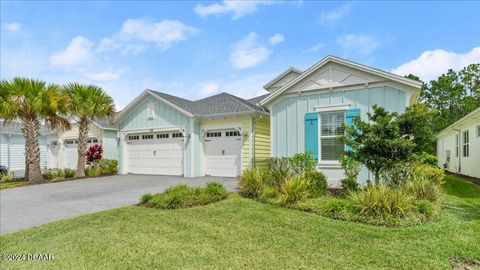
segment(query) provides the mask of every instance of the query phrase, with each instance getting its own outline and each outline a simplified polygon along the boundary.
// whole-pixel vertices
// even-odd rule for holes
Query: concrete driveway
[[[202,186],[209,182],[214,181],[222,183],[228,190],[233,191],[237,188],[237,178],[213,177],[186,178],[173,176],[141,175],[116,175],[105,177],[84,179],[58,183],[54,183],[0,190],[0,233],[11,232],[75,216],[121,207],[138,203],[141,196],[146,193],[158,193],[171,186],[181,183],[185,183],[192,186]]]

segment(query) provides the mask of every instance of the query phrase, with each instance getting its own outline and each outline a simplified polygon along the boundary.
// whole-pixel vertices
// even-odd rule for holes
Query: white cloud
[[[208,5],[202,5],[200,4],[195,7],[194,10],[200,17],[207,17],[211,15],[220,15],[231,14],[233,20],[239,19],[239,18],[256,13],[258,10],[258,6],[263,5],[274,4],[274,1],[242,1],[226,0],[219,3]]]
[[[220,89],[220,85],[215,81],[210,81],[200,86],[200,91],[201,97],[204,97],[212,95],[218,93]]]
[[[17,32],[21,30],[21,24],[19,23],[13,22],[15,23],[5,23],[2,25],[2,29],[9,32]]]
[[[55,66],[65,67],[66,68],[78,66],[87,63],[93,59],[93,56],[91,51],[92,43],[87,39],[81,36],[78,36],[73,39],[65,49],[52,55],[50,58],[50,63]]]
[[[480,47],[474,47],[471,51],[464,53],[457,53],[438,49],[424,52],[417,58],[399,66],[391,71],[393,73],[404,76],[403,75],[413,74],[420,77],[424,81],[429,81],[436,78],[442,74],[446,73],[449,69],[458,70],[472,63],[480,63]]]
[[[337,42],[341,48],[343,48],[346,56],[356,55],[361,56],[368,56],[376,49],[377,49],[380,44],[375,37],[366,35],[348,34],[346,35],[342,35],[337,38]]]
[[[308,53],[312,53],[316,52],[325,47],[326,44],[324,43],[318,43],[304,50],[303,52]]]
[[[269,38],[269,42],[271,45],[275,45],[280,43],[284,41],[285,38],[283,34],[279,33],[276,33],[276,34],[272,36]]]
[[[233,67],[237,69],[242,69],[251,68],[256,66],[266,61],[272,52],[266,47],[261,45],[259,40],[259,36],[255,32],[251,32],[241,40],[233,45],[233,49],[230,55],[230,61]]]
[[[230,78],[228,82],[223,85],[222,89],[224,89],[228,92],[245,99],[251,98],[268,93],[268,92],[263,89],[263,85],[265,84],[275,76],[275,74],[256,74],[248,76],[236,78]]]
[[[145,19],[128,19],[123,24],[120,32],[108,37],[103,38],[96,51],[103,52],[113,50],[120,50],[123,54],[130,53],[137,53],[147,48],[147,44],[152,43],[156,45],[162,51],[169,49],[175,44],[186,40],[192,36],[196,35],[199,31],[197,28],[189,26],[177,20],[166,20],[155,22]]]
[[[88,73],[84,76],[90,80],[96,82],[103,82],[114,81],[118,80],[123,73],[125,71],[122,69],[121,69],[113,71],[111,70],[105,70],[97,72]]]
[[[351,8],[351,4],[349,3],[341,6],[337,9],[326,12],[322,12],[320,18],[320,22],[324,24],[333,24],[337,22],[345,17],[349,15]]]

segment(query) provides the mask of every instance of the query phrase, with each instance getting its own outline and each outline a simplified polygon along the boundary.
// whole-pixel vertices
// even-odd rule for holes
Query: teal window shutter
[[[360,109],[358,108],[353,108],[355,109],[350,109],[346,110],[346,115],[345,113],[346,118],[345,121],[345,125],[348,126],[353,124],[353,121],[355,117],[360,116]],[[347,151],[351,149],[350,147],[345,145],[345,150]]]
[[[306,113],[305,116],[305,152],[309,152],[313,153],[315,161],[316,160],[318,160],[318,113],[312,112],[314,113]]]

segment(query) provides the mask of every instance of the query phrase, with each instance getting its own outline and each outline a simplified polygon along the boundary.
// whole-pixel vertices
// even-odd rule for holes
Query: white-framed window
[[[476,127],[477,133],[477,137],[480,137],[480,125]]]
[[[130,135],[129,137],[128,135],[128,140],[139,140],[139,135]]]
[[[456,157],[459,157],[459,151],[460,147],[459,136],[457,133],[455,137],[456,139]]]
[[[88,138],[87,143],[96,143],[94,144],[98,143],[98,139],[89,139]]]
[[[231,137],[240,136],[240,132],[238,131],[227,131],[225,135],[228,137]]]
[[[469,132],[468,130],[463,132],[463,157],[469,157]]]
[[[319,130],[320,128],[319,137],[319,161],[338,161],[339,157],[341,153],[344,149],[344,144],[337,139],[337,137],[343,135],[344,131],[343,125],[345,122],[345,111],[334,111],[330,112],[319,112]]]
[[[152,103],[147,105],[147,118],[149,119],[153,119],[155,114],[155,104]]]
[[[145,139],[143,140],[148,139],[153,139],[153,134],[144,134],[146,135],[142,135],[142,139]]]
[[[66,140],[65,143],[67,145],[69,145],[78,144],[78,140]]]
[[[183,133],[173,133],[172,136],[174,138],[182,138],[183,137]]]
[[[169,134],[168,133],[164,133],[162,134],[157,134],[157,139],[164,139],[169,138]]]
[[[222,132],[207,132],[206,135],[206,137],[220,137],[222,136]]]

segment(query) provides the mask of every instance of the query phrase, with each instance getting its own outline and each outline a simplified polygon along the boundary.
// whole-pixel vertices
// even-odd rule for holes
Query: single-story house
[[[437,146],[438,166],[448,171],[473,177],[480,178],[480,108],[478,108],[440,132],[436,135],[437,141]]]
[[[22,125],[18,122],[14,122],[4,125],[4,122],[0,120],[0,164],[7,167],[11,172],[15,173],[17,177],[23,177],[25,169],[25,139],[22,130]],[[40,149],[40,165],[42,169],[50,168],[51,166],[48,156],[48,141],[53,135],[47,126],[41,124],[40,129],[39,143]]]
[[[263,161],[270,156],[270,131],[269,114],[267,110],[260,106],[256,105],[263,97],[246,100],[227,93],[223,93],[194,101],[147,89],[128,105],[117,116],[115,120],[120,140],[119,155],[120,173],[172,175],[182,175],[186,177],[193,177],[209,175],[214,176],[239,176],[242,170],[249,167],[261,165]]]
[[[78,144],[78,137],[79,133],[78,126],[75,122],[71,122],[71,130],[64,130],[58,129],[54,131],[48,142],[48,159],[49,168],[57,168],[64,169],[64,168],[77,169],[78,152],[77,148]],[[94,144],[101,144],[103,148],[103,158],[112,159],[118,159],[118,149],[117,130],[111,122],[105,119],[103,120],[95,119],[89,128],[87,147]]]
[[[337,186],[344,175],[338,160],[340,154],[345,147],[336,137],[343,134],[342,124],[349,124],[357,115],[365,120],[373,105],[377,104],[384,107],[391,112],[403,112],[406,107],[417,102],[420,93],[421,83],[384,71],[333,56],[329,55],[303,72],[291,67],[263,87],[271,93],[258,104],[267,107],[270,112],[271,153],[273,157],[293,156],[294,154],[309,151],[313,153],[317,162],[317,169],[324,172],[330,185]],[[359,178],[359,182],[364,184],[367,179],[373,179],[370,174],[364,167]]]

